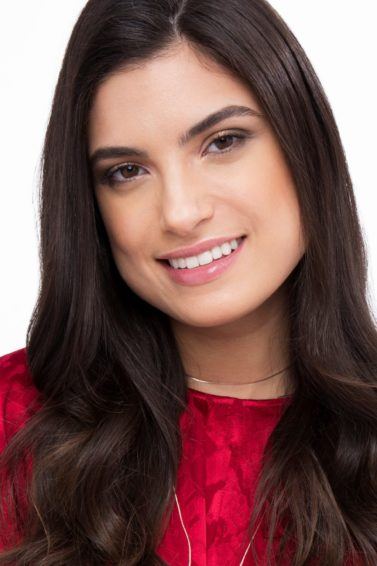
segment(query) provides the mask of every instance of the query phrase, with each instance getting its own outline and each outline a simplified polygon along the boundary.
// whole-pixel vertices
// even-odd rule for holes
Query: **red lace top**
[[[211,394],[188,389],[188,409],[181,415],[180,424],[183,441],[183,454],[178,473],[176,491],[185,531],[181,521],[178,507],[175,503],[168,527],[156,552],[170,565],[185,566],[189,564],[189,548],[187,535],[191,542],[191,566],[238,566],[250,542],[246,532],[251,511],[253,498],[263,450],[270,434],[292,396],[266,400],[241,399]],[[267,532],[259,528],[254,539],[259,561],[265,552]],[[250,548],[243,562],[244,566],[255,565]],[[287,566],[291,563],[287,560],[278,566]]]
[[[183,453],[179,468],[176,488],[184,529],[176,502],[167,528],[156,552],[170,566],[189,566],[189,556],[188,535],[191,546],[191,566],[238,566],[247,550],[243,566],[255,565],[246,531],[252,506],[252,500],[263,451],[269,436],[292,397],[262,400],[242,399],[216,395],[188,389],[188,407],[181,415],[180,421],[183,443]],[[0,358],[0,452],[12,435],[28,420],[29,406],[36,396],[37,392],[27,368],[25,347]],[[254,538],[259,564],[264,564],[267,530],[263,526],[257,530]],[[288,558],[278,566],[287,566],[291,563]],[[276,550],[282,529],[274,541]]]

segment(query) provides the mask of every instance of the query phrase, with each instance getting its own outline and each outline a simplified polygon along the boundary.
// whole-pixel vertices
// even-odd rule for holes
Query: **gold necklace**
[[[229,386],[237,386],[252,385],[255,383],[261,382],[269,379],[285,371],[294,365],[292,363],[285,368],[271,375],[254,381],[249,383],[226,383],[211,381],[207,381],[200,379],[197,378],[188,374],[185,374],[187,378],[188,378],[197,382],[209,384],[213,384]],[[289,395],[284,395],[280,397],[285,397]]]

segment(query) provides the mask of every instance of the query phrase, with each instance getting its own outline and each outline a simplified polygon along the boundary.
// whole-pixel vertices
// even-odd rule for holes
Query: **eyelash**
[[[214,155],[222,155],[226,153],[230,152],[237,148],[245,142],[253,134],[245,132],[246,133],[222,133],[217,136],[211,140],[207,147],[208,148],[214,143],[224,138],[236,138],[237,141],[229,148],[218,152],[215,152]],[[101,183],[112,185],[127,183],[136,179],[141,175],[137,175],[134,177],[120,181],[114,180],[114,175],[119,171],[125,168],[130,165],[138,167],[142,167],[132,162],[128,162],[117,166],[110,169],[106,171],[103,175],[101,179]]]

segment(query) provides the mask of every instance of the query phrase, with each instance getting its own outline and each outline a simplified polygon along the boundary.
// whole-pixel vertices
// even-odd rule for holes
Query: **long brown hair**
[[[285,521],[283,544],[292,538],[296,543],[292,565],[307,565],[313,558],[327,566],[339,566],[356,551],[368,566],[377,564],[377,332],[367,295],[367,257],[345,155],[331,108],[317,77],[300,44],[273,8],[263,0],[89,0],[77,21],[68,44],[54,96],[43,152],[40,204],[41,286],[27,335],[28,364],[44,404],[10,442],[0,458],[7,480],[3,482],[3,522],[11,516],[24,538],[0,559],[0,564],[38,565],[85,564],[152,565],[165,564],[154,552],[167,524],[182,446],[177,420],[187,403],[187,388],[182,361],[167,316],[135,295],[118,273],[95,199],[87,149],[88,112],[97,86],[112,73],[138,65],[164,52],[178,40],[185,40],[248,84],[272,126],[294,178],[308,244],[307,251],[287,281],[291,324],[291,348],[297,385],[292,401],[269,438],[250,523],[251,533],[263,509],[268,511],[270,550],[277,522]],[[33,464],[27,491],[27,514],[18,513],[23,495],[14,480],[30,454]]]

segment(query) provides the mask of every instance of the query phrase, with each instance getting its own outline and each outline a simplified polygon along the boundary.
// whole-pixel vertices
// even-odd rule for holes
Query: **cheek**
[[[214,186],[219,181],[220,185],[216,194],[216,198],[226,200],[231,208],[241,209],[242,213],[247,215],[251,225],[257,224],[263,220],[286,213],[283,209],[297,207],[295,191],[293,180],[277,143],[269,132],[265,132],[259,137],[242,158],[221,172],[221,180],[213,178]]]
[[[262,209],[256,225],[256,235],[259,265],[264,265],[267,273],[274,274],[278,277],[283,279],[288,276],[301,258],[305,250],[299,206],[294,189],[291,185],[277,186],[276,189],[270,191],[269,195],[275,197],[266,199],[265,205]]]
[[[101,215],[114,255],[114,260],[119,255],[125,256],[129,255],[130,257],[135,253],[142,248],[142,243],[144,241],[143,223],[140,215],[133,213],[131,206],[127,202],[127,206],[119,199],[113,199],[99,198],[97,201]]]
[[[258,244],[258,248],[262,256],[259,260],[263,261],[268,258],[272,262],[282,265],[286,262],[295,264],[305,251],[299,205],[293,179],[280,151],[274,142],[256,152],[251,161],[248,173],[245,177],[248,190],[244,191],[243,199],[251,225],[252,235]]]

